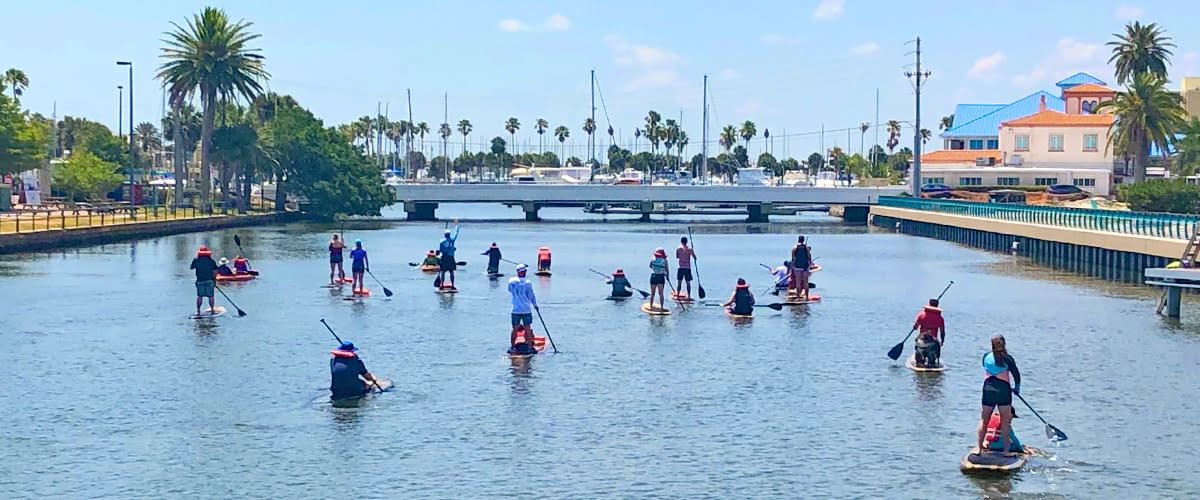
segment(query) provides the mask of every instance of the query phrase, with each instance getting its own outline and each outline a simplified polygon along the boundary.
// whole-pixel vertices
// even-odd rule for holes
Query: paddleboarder
[[[345,275],[343,267],[343,251],[346,246],[340,238],[338,234],[333,234],[332,241],[328,244],[328,249],[330,253],[330,283],[333,284],[339,282],[344,281]],[[335,268],[338,276],[338,281],[334,281]]]
[[[775,279],[775,285],[771,295],[778,295],[781,290],[788,290],[789,277],[791,270],[791,261],[784,261],[782,265],[777,267],[770,271]]]
[[[737,281],[735,289],[729,300],[722,304],[734,315],[752,315],[755,302],[755,298],[748,283],[744,279],[739,277]]]
[[[212,258],[212,253],[206,245],[201,245],[198,250],[196,256],[190,264],[190,269],[195,270],[195,284],[197,292],[196,305],[196,315],[199,316],[203,300],[206,296],[208,299],[210,314],[215,314],[215,305],[214,301],[215,285],[215,280],[217,264]]]
[[[938,299],[930,299],[929,302],[917,316],[912,329],[919,329],[919,333],[916,339],[915,352],[917,367],[935,367],[940,366],[940,350],[945,338],[945,325]]]
[[[454,288],[455,281],[454,276],[456,268],[455,253],[456,249],[455,244],[460,230],[460,226],[456,226],[452,234],[448,228],[444,232],[444,238],[439,242],[440,264],[438,283],[441,283],[443,288]],[[449,285],[445,280],[445,275],[448,271],[450,276]]]
[[[652,272],[650,279],[650,284],[651,292],[649,304],[652,309],[654,308],[654,299],[656,293],[659,298],[659,305],[658,309],[665,309],[665,302],[664,289],[667,276],[669,272],[669,264],[667,260],[667,256],[664,249],[660,247],[655,250],[652,260],[649,265]]]
[[[330,362],[331,378],[331,397],[335,400],[357,397],[370,392],[373,387],[378,387],[382,388],[382,384],[366,369],[365,365],[356,353],[357,349],[352,342],[343,341],[339,348],[331,351],[332,357]]]
[[[440,260],[435,250],[429,250],[421,264],[424,268],[424,266],[440,266]]]
[[[693,277],[691,266],[692,261],[696,259],[696,255],[693,249],[688,246],[688,237],[682,237],[679,246],[676,250],[676,257],[678,262],[677,275],[677,284],[679,288],[680,299],[690,297],[691,291],[691,284]],[[684,293],[685,281],[686,283],[686,293]]]
[[[805,237],[801,235],[791,251],[792,272],[789,282],[790,287],[796,291],[794,292],[806,302],[808,299],[808,282],[812,260],[811,256],[812,250],[805,242]]]
[[[611,296],[614,297],[631,297],[633,294],[633,288],[622,269],[618,268],[614,272],[610,280],[605,282],[612,285]]]
[[[487,251],[480,254],[488,256],[487,274],[499,274],[499,266],[502,258],[502,254],[496,242],[493,242]]]
[[[985,449],[985,432],[994,410],[1000,415],[999,433],[1003,441],[1002,449],[1007,450],[1012,449],[1011,431],[1012,407],[1012,394],[1019,394],[1021,377],[1014,359],[1006,350],[1006,343],[1003,335],[994,335],[991,340],[991,351],[983,355],[982,364],[985,371],[985,378],[982,389],[982,409],[977,431],[977,445],[980,450]]]
[[[537,257],[538,261],[538,271],[540,272],[549,271],[551,266],[551,252],[549,248],[544,246],[538,248],[538,253]]]
[[[510,339],[510,353],[517,354],[536,354],[536,350],[533,345],[533,332],[532,327],[533,311],[538,309],[532,283],[526,276],[528,266],[521,264],[516,267],[517,275],[509,280],[508,287],[512,302],[511,315],[512,329]]]
[[[352,287],[352,293],[361,292],[364,288],[364,272],[369,270],[369,261],[366,250],[362,248],[362,244],[361,239],[355,239],[355,249],[351,251],[350,255],[352,260],[352,276],[353,280]]]

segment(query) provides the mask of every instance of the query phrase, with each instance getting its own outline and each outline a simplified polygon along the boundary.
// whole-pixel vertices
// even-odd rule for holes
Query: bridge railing
[[[1198,216],[1165,213],[1139,212],[1044,206],[990,203],[937,199],[923,199],[904,197],[880,196],[879,205],[900,208],[930,211],[969,216],[1018,222],[1147,236],[1180,239],[1189,239],[1195,226],[1200,220]]]

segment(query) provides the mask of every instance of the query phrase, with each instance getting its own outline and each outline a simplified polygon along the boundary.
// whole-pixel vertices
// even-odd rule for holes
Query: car
[[[951,187],[945,184],[933,183],[930,183],[922,185],[921,190],[922,193],[936,193],[952,191]]]
[[[1052,185],[1047,188],[1047,194],[1067,195],[1084,193],[1084,191],[1077,186],[1066,184],[1059,184],[1055,185]]]

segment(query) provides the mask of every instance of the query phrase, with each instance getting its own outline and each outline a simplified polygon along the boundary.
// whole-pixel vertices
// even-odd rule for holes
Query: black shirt
[[[191,263],[190,268],[195,270],[196,282],[210,281],[214,281],[214,274],[218,264],[209,256],[197,256]]]

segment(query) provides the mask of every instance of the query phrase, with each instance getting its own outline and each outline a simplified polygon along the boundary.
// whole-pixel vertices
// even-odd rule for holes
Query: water
[[[7,303],[0,338],[8,350],[9,379],[0,401],[5,458],[0,464],[0,498],[313,498],[336,488],[351,498],[782,498],[815,497],[1011,498],[1187,497],[1200,490],[1200,473],[1192,458],[1200,404],[1187,394],[1200,382],[1200,322],[1169,322],[1154,316],[1155,291],[1085,279],[1030,266],[1017,259],[932,240],[839,225],[834,219],[806,215],[766,226],[695,221],[701,276],[710,300],[727,298],[738,275],[747,277],[757,294],[770,283],[762,264],[778,265],[799,231],[809,234],[824,270],[814,275],[822,303],[778,312],[760,308],[752,322],[736,325],[717,308],[700,306],[659,319],[638,312],[638,301],[606,302],[606,285],[586,268],[625,269],[638,288],[646,288],[649,255],[656,246],[673,249],[686,223],[465,223],[459,243],[461,294],[445,298],[432,292],[431,277],[408,267],[439,239],[443,223],[385,224],[346,232],[366,243],[374,272],[394,293],[353,302],[320,285],[327,280],[325,244],[332,226],[294,225],[186,235],[0,259],[0,294]],[[958,473],[958,460],[973,443],[981,379],[977,361],[993,333],[1004,333],[1025,377],[1023,395],[1071,440],[1049,444],[1037,419],[1021,406],[1014,426],[1023,441],[1048,452],[1012,478],[975,479]],[[539,244],[554,250],[554,278],[533,281],[547,323],[560,351],[515,368],[502,354],[508,339],[508,298],[502,284],[484,280],[482,250],[497,240],[508,259],[532,261]],[[235,231],[263,279],[224,288],[249,316],[189,322],[194,290],[187,264],[201,241],[232,257]],[[921,304],[955,280],[944,300],[949,336],[943,354],[951,369],[941,376],[916,375],[884,355],[904,335]],[[332,408],[327,401],[329,349],[336,346],[320,318],[356,344],[372,372],[396,380],[398,388],[357,408]],[[443,217],[520,217],[520,211],[488,207],[444,207]],[[543,218],[580,218],[578,209],[549,209]]]

